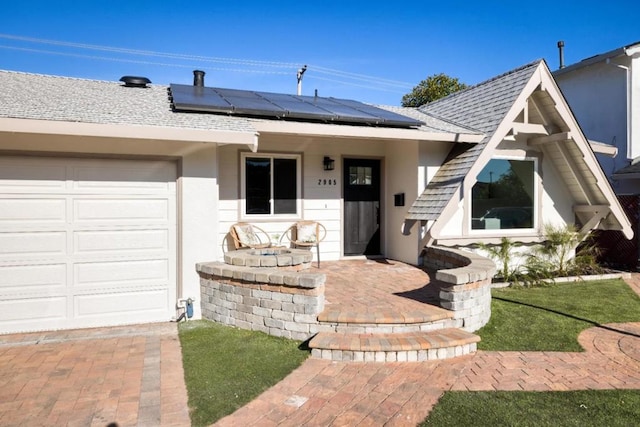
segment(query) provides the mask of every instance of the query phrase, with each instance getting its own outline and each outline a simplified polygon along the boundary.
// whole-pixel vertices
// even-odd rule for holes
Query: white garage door
[[[176,166],[174,162],[102,159],[8,157],[0,157],[0,333],[99,326],[168,320],[174,313],[176,281]]]

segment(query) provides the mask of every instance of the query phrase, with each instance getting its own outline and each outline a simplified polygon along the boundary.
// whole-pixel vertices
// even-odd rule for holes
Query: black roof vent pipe
[[[200,70],[195,70],[193,71],[194,77],[194,81],[193,85],[197,87],[204,87],[204,78],[205,72]]]
[[[561,69],[565,68],[564,61],[564,40],[563,42],[562,40],[557,42],[557,46],[559,50],[559,69]]]
[[[124,82],[124,86],[127,87],[145,88],[152,82],[148,78],[144,77],[134,76],[122,76],[119,81]]]

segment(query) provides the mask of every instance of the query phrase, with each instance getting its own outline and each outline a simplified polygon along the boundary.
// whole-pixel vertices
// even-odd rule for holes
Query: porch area
[[[491,261],[473,259],[472,255],[436,249],[429,254],[430,268],[423,268],[388,259],[362,259],[323,262],[320,269],[314,265],[295,272],[275,259],[277,266],[269,268],[225,263],[198,264],[201,280],[203,317],[222,323],[284,337],[306,341],[314,357],[323,359],[366,362],[419,361],[451,358],[475,352],[479,337],[472,333],[488,321],[490,314],[490,280],[494,267]],[[232,258],[238,263],[238,258],[228,255],[227,262]]]
[[[403,361],[419,361],[450,358],[475,352],[479,337],[461,329],[464,321],[454,318],[454,312],[440,307],[440,290],[448,284],[435,279],[436,271],[386,259],[327,261],[319,271],[326,274],[325,308],[318,316],[318,333],[308,342],[314,357],[333,360],[372,362]]]

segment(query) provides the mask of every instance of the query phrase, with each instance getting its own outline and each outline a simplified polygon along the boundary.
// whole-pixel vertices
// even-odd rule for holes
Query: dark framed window
[[[491,159],[478,176],[477,181],[472,189],[472,230],[481,230],[530,229],[535,227],[536,197],[535,181],[536,171],[536,160],[529,160]]]
[[[294,155],[266,155],[244,154],[242,158],[243,210],[243,215],[277,215],[298,216],[300,207],[300,156]]]

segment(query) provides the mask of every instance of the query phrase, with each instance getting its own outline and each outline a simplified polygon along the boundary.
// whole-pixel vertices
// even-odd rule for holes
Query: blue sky
[[[557,40],[565,41],[565,63],[569,64],[640,40],[640,1],[597,1],[565,2],[542,0],[535,2],[489,1],[315,1],[160,1],[54,1],[31,0],[3,2],[0,20],[0,69],[116,81],[123,75],[147,76],[156,84],[192,83],[192,69],[206,70],[205,84],[211,86],[291,93],[296,92],[296,71],[305,63],[309,67],[303,78],[303,94],[339,97],[380,104],[399,105],[402,95],[427,76],[443,72],[471,85],[543,57],[552,70],[558,67]]]

